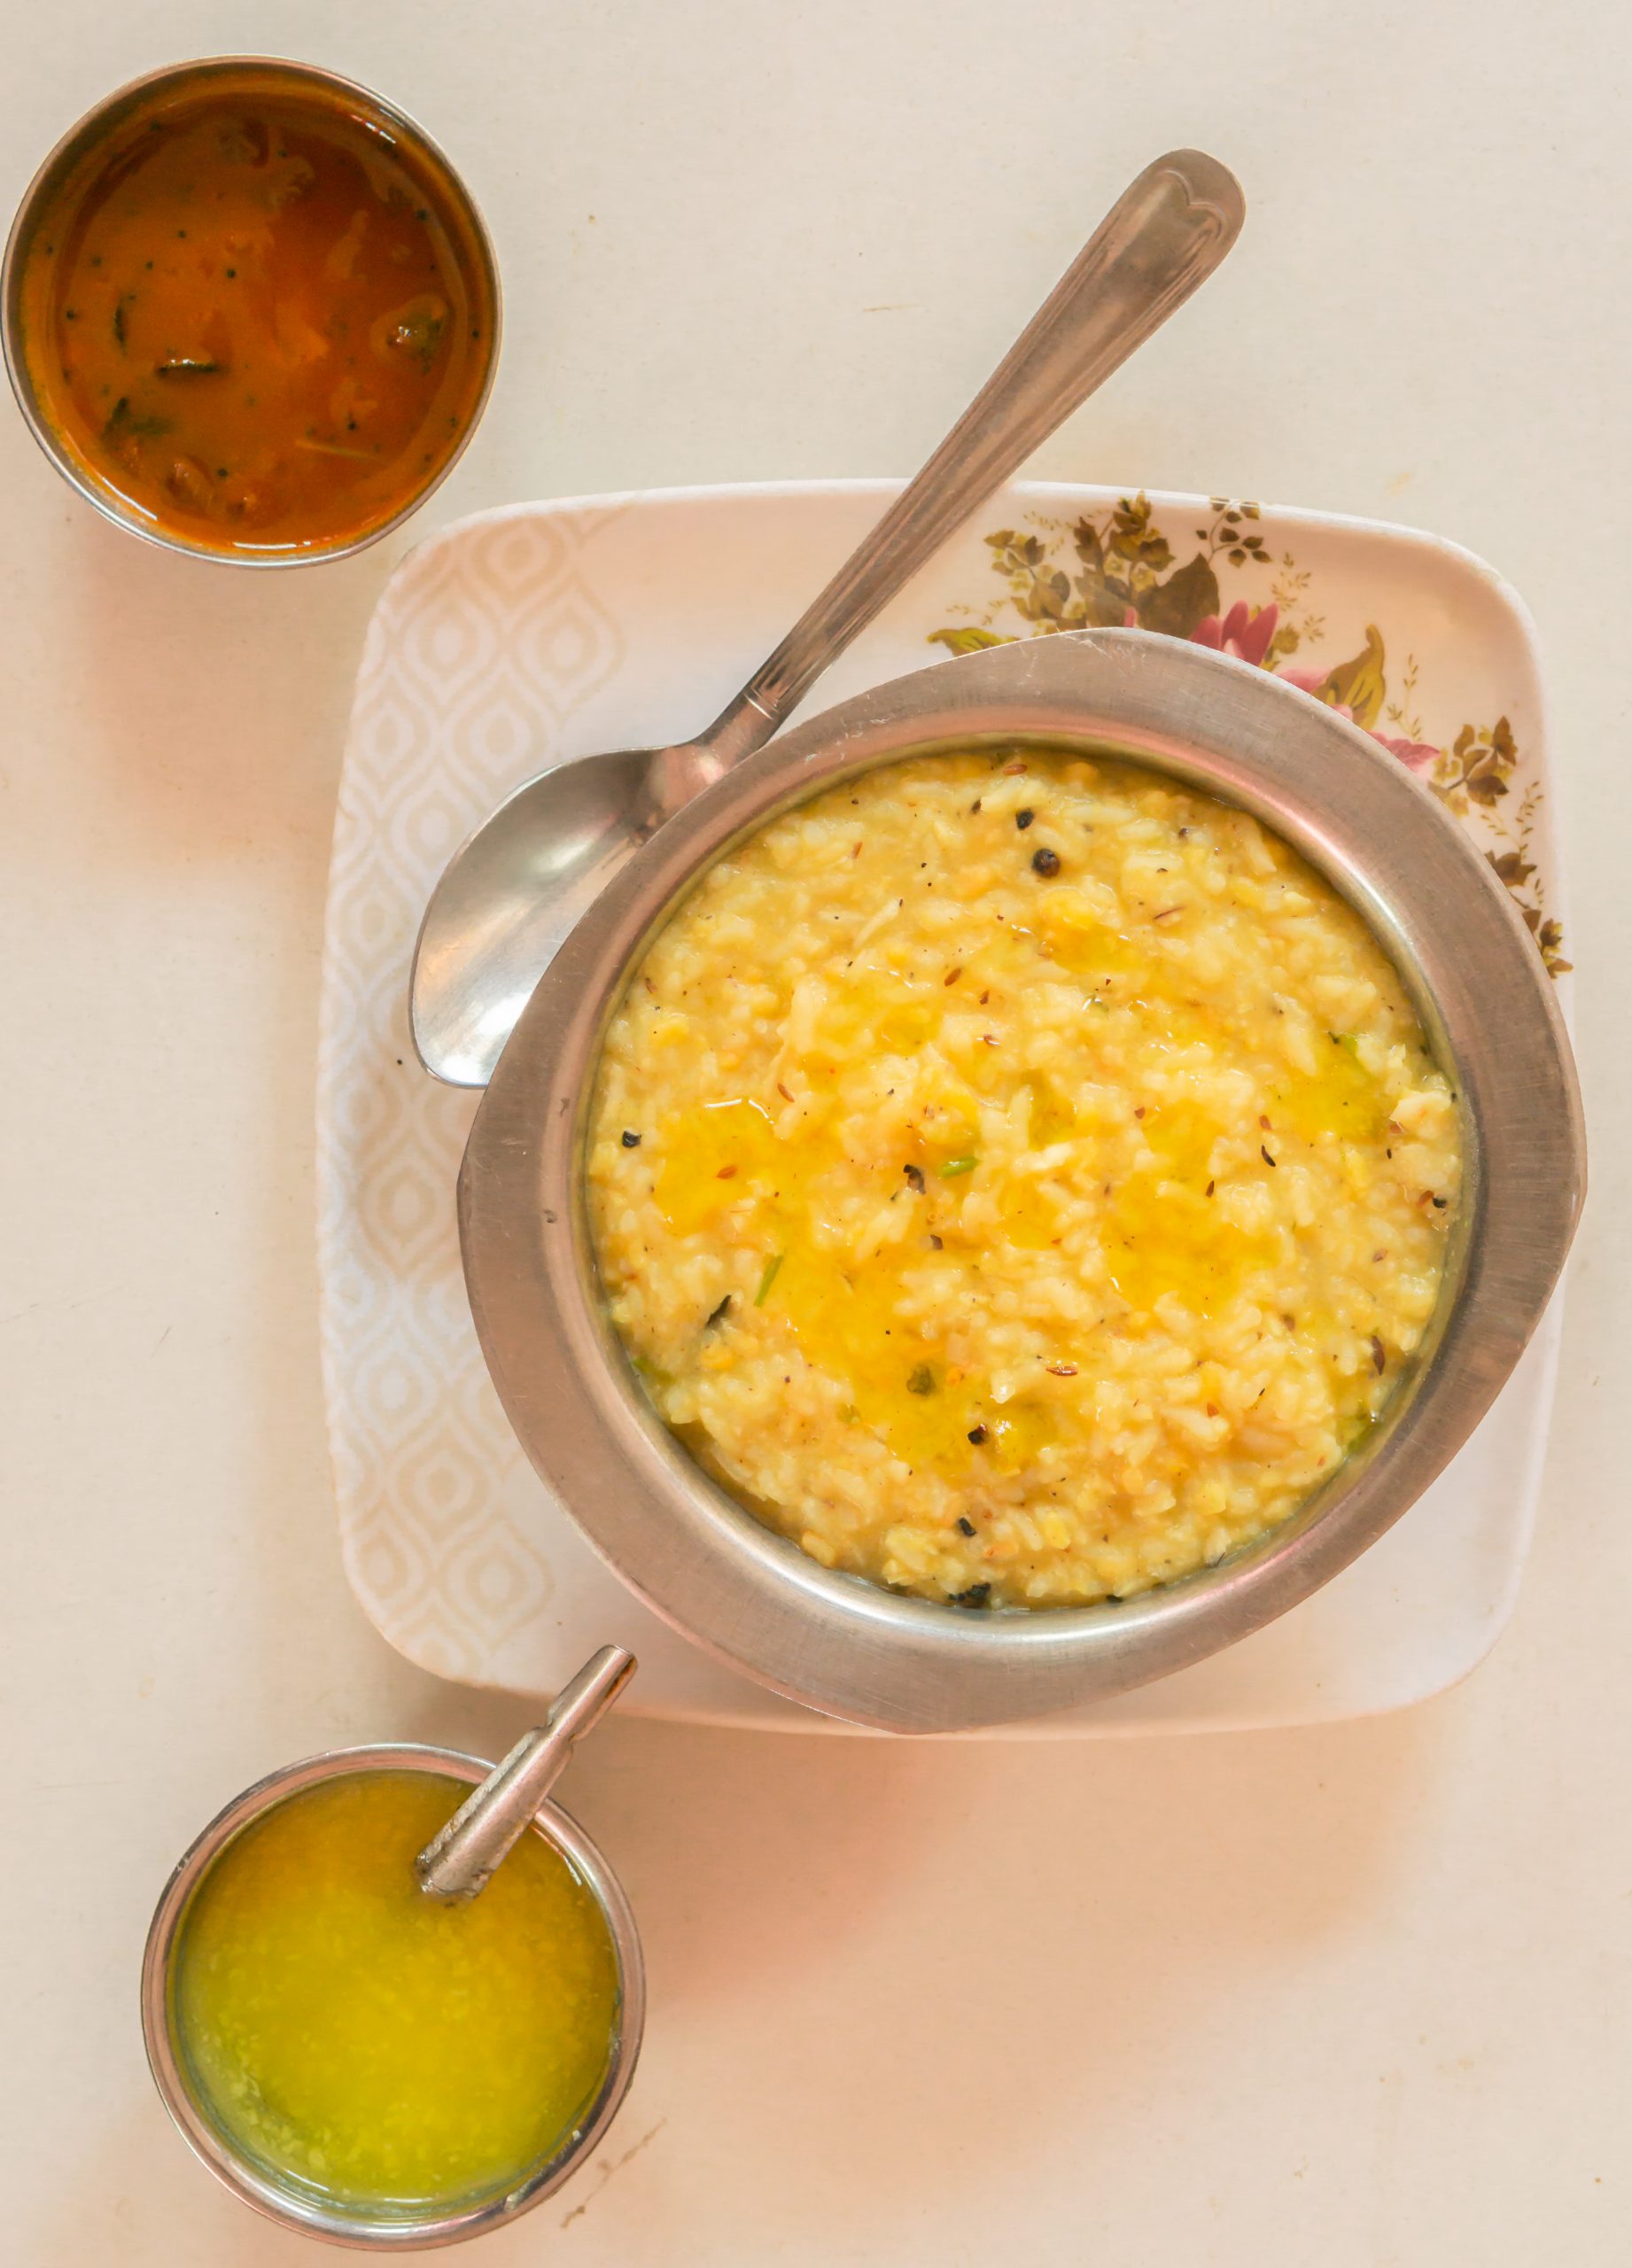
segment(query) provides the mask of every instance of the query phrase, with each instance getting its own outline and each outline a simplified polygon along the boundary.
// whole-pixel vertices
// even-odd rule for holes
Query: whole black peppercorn
[[[1035,812],[1030,808],[1022,810],[1015,814],[1015,824],[1020,830],[1023,831],[1030,827],[1035,818]]]
[[[1042,848],[1034,853],[1031,862],[1034,871],[1043,877],[1051,877],[1058,874],[1061,865],[1060,858],[1056,852],[1047,848]]]

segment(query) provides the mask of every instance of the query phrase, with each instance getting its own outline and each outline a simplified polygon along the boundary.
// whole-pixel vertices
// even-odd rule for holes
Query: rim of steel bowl
[[[18,205],[0,260],[0,350],[19,408],[43,454],[80,496],[110,523],[159,548],[207,563],[267,571],[318,565],[356,555],[400,527],[439,487],[462,455],[483,417],[494,382],[501,344],[502,307],[499,270],[490,232],[469,185],[439,144],[410,113],[363,83],[294,58],[259,54],[214,56],[163,66],[115,88],[70,127],[40,164]],[[91,146],[117,128],[122,119],[159,93],[201,89],[213,79],[250,73],[287,82],[291,88],[321,91],[371,113],[439,179],[468,233],[493,309],[483,381],[463,430],[441,467],[390,517],[346,541],[299,550],[235,551],[193,540],[161,527],[97,479],[62,439],[39,400],[27,365],[22,305],[23,275],[36,219],[47,202]]]
[[[605,2076],[582,2115],[552,2154],[505,2190],[454,2207],[345,2211],[314,2189],[273,2172],[242,2152],[211,2117],[190,2080],[175,2017],[175,1956],[193,1897],[220,1854],[244,1830],[286,1799],[323,1781],[362,1772],[415,1769],[476,1785],[490,1774],[492,1764],[460,1751],[419,1744],[380,1744],[326,1751],[280,1768],[238,1794],[198,1835],[174,1869],[155,1908],[144,1953],[141,1992],[142,2023],[150,2070],[173,2123],[198,2159],[241,2202],[281,2225],[330,2244],[357,2249],[406,2251],[446,2247],[513,2221],[552,2194],[592,2152],[618,2109],[634,2072],[645,2025],[644,1963],[633,1913],[618,1878],[594,1841],[571,1815],[550,1801],[539,1807],[532,1827],[565,1856],[595,1899],[611,1936],[618,1972],[619,2013]]]
[[[771,743],[664,826],[586,914],[541,980],[496,1068],[470,1134],[458,1184],[462,1257],[474,1318],[500,1397],[526,1454],[605,1560],[669,1624],[729,1666],[812,1709],[886,1730],[949,1731],[1028,1718],[1114,1694],[1203,1658],[1276,1619],[1341,1572],[1415,1503],[1482,1418],[1539,1322],[1568,1251],[1585,1188],[1585,1146],[1575,1073],[1550,979],[1508,897],[1460,826],[1399,761],[1348,720],[1266,672],[1185,642],[1132,630],[1053,634],[939,664],[846,702]],[[582,1182],[586,1136],[602,1034],[636,961],[691,886],[719,855],[783,810],[855,773],[933,749],[1019,742],[1127,757],[1254,813],[1307,858],[1362,915],[1395,962],[1457,1096],[1465,1174],[1436,1311],[1419,1350],[1366,1440],[1286,1523],[1209,1568],[1118,1604],[972,1613],[829,1572],[761,1524],[710,1480],[656,1416],[610,1326],[596,1279]]]

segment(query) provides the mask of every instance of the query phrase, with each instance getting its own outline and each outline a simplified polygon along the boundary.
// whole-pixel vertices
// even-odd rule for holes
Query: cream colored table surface
[[[1597,1184],[1572,1290],[1562,1396],[1539,1539],[1513,1629],[1463,1689],[1403,1717],[1295,1734],[1102,1744],[934,1748],[618,1725],[572,1771],[567,1795],[624,1870],[644,1924],[654,1995],[645,2060],[602,2163],[481,2257],[610,2268],[915,2268],[1122,2262],[1146,2268],[1618,2268],[1632,2250],[1629,1524],[1622,1462],[1628,1377],[1628,388],[1627,19],[1619,0],[1096,4],[1085,0],[494,0],[488,6],[152,0],[136,9],[4,0],[0,189],[7,206],[56,133],[116,80],[184,53],[269,46],[370,79],[421,115],[467,169],[496,232],[509,301],[504,367],[485,428],[423,525],[507,499],[683,482],[910,470],[1139,163],[1192,141],[1237,166],[1253,212],[1226,273],[1037,460],[1043,473],[1260,496],[1403,519],[1458,537],[1504,568],[1535,608],[1551,672]],[[272,1764],[328,1744],[395,1735],[502,1746],[517,1713],[412,1671],[364,1623],[340,1573],[319,1400],[310,1131],[322,895],[341,734],[361,632],[399,544],[322,572],[254,579],[147,552],[72,501],[6,407],[0,422],[0,952],[5,990],[0,1211],[3,1745],[9,1772],[1,2259],[25,2268],[261,2268],[308,2256],[215,2191],[168,2130],[141,2064],[135,1978],[148,1908],[172,1858],[220,1801]]]

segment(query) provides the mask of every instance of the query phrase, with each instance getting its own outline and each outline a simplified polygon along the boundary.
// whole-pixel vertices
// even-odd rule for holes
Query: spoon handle
[[[635,1658],[624,1648],[602,1647],[558,1694],[543,1727],[525,1734],[415,1860],[415,1872],[423,1892],[444,1899],[469,1899],[478,1895],[528,1826],[570,1756],[573,1744],[603,1716],[636,1668]]]
[[[991,377],[926,464],[698,744],[729,766],[765,742],[817,679],[951,535],[1218,266],[1239,234],[1246,211],[1240,183],[1224,165],[1200,151],[1178,151],[1155,160],[1128,187]]]

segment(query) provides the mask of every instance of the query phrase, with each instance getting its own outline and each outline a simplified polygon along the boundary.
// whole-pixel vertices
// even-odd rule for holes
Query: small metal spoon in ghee
[[[574,1745],[610,1707],[638,1666],[633,1655],[623,1648],[602,1647],[557,1695],[543,1726],[525,1736],[416,1857],[414,1869],[423,1892],[443,1899],[468,1899],[478,1896],[525,1829],[568,1760]]]

